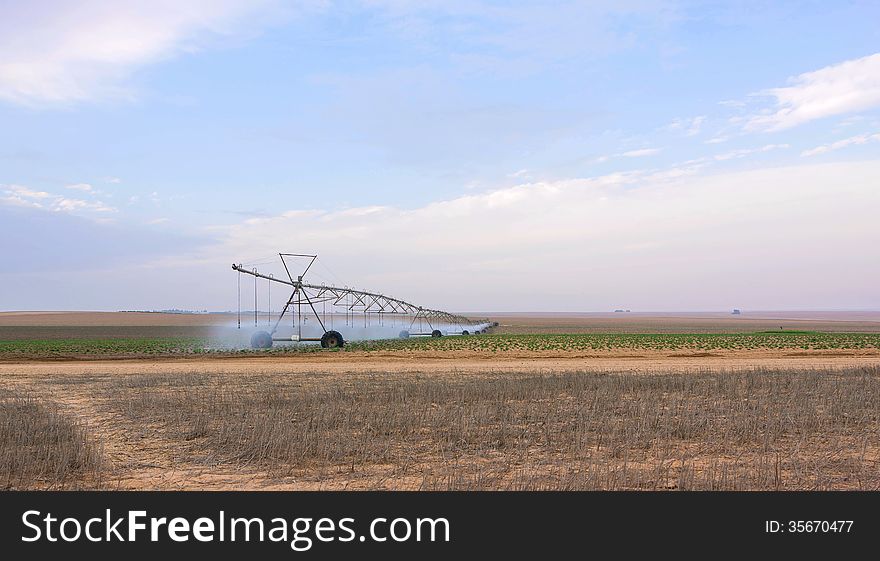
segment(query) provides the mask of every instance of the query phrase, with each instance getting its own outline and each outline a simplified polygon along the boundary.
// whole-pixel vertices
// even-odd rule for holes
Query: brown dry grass
[[[63,376],[42,380],[43,390],[62,398],[82,416],[102,417],[116,434],[96,433],[108,441],[108,449],[122,448],[126,462],[116,462],[114,476],[128,488],[562,489],[879,489],[880,481],[880,367],[868,367],[831,371],[817,370],[634,374],[567,373],[559,374],[471,373],[463,376],[408,374],[214,376],[196,372],[171,374]],[[146,466],[179,475],[159,482],[130,474]]]
[[[4,391],[0,396],[0,488],[6,489],[29,488],[47,489],[92,488],[101,486],[101,462],[99,450],[85,432],[82,426],[69,416],[62,414],[55,405],[30,397]]]
[[[161,423],[192,454],[200,453],[206,462],[238,463],[260,467],[283,476],[304,470],[325,474],[374,472],[379,465],[393,488],[395,481],[417,483],[417,488],[444,489],[775,489],[880,488],[877,459],[880,412],[880,369],[862,369],[836,373],[755,371],[732,374],[626,376],[573,374],[532,376],[512,375],[460,379],[371,379],[307,387],[280,379],[266,385],[231,385],[197,377],[146,376],[113,382],[107,390],[110,400],[136,423]]]

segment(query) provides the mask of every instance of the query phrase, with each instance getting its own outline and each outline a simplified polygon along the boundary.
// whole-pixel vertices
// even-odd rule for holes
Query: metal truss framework
[[[318,255],[278,253],[289,280],[261,273],[254,269],[248,270],[240,264],[232,264],[232,270],[270,281],[292,287],[292,292],[272,328],[270,335],[274,335],[285,316],[290,312],[297,332],[296,341],[316,341],[320,339],[302,337],[303,318],[316,317],[324,333],[333,328],[334,317],[344,314],[345,324],[352,326],[363,317],[364,327],[371,326],[374,317],[378,326],[387,325],[389,321],[400,320],[403,325],[409,318],[409,330],[418,329],[410,335],[431,335],[437,326],[446,325],[456,326],[460,331],[466,333],[466,328],[489,322],[483,319],[477,320],[443,311],[420,306],[382,294],[329,285],[305,283],[303,279]],[[310,259],[302,273],[294,278],[285,258],[305,258]],[[429,329],[424,331],[425,324]]]

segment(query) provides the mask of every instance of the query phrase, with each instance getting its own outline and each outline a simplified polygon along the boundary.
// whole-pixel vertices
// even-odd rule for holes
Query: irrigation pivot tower
[[[438,337],[448,334],[479,334],[494,325],[487,320],[476,320],[439,310],[426,308],[382,294],[323,284],[305,283],[304,278],[318,255],[279,253],[279,257],[286,273],[287,279],[261,273],[256,268],[248,269],[241,264],[233,264],[231,268],[241,274],[253,275],[257,279],[266,279],[270,287],[275,282],[292,288],[290,295],[269,331],[258,331],[251,337],[251,346],[255,348],[271,348],[274,342],[318,341],[325,348],[343,347],[345,342],[342,331],[378,328],[397,337],[425,336]],[[294,277],[290,269],[290,259],[307,259],[307,264],[302,272]],[[312,318],[317,319],[321,334],[303,335],[303,326]],[[277,333],[286,315],[290,317],[294,333],[288,336],[281,336]],[[257,314],[255,281],[255,326]],[[312,324],[306,326],[308,331],[315,332]],[[239,319],[241,313],[239,280]],[[398,325],[403,329],[394,334]]]

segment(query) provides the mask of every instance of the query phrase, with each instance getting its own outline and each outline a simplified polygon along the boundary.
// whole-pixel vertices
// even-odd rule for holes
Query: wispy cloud
[[[43,201],[51,196],[48,192],[38,191],[19,185],[0,185],[2,189],[2,197],[0,197],[0,201],[6,204],[16,206],[22,206],[36,208],[43,208]]]
[[[620,156],[631,158],[638,157],[643,157],[657,154],[662,150],[659,148],[642,148],[644,149],[639,149],[627,151],[620,154]]]
[[[841,115],[880,106],[880,52],[872,55],[829,66],[791,78],[789,86],[767,90],[756,95],[775,97],[774,106],[764,112],[750,116],[745,122],[746,131],[777,131],[790,128],[810,121],[836,115]]]
[[[634,158],[645,157],[658,154],[663,150],[659,148],[650,147],[648,148],[635,149],[627,151],[603,155],[597,157],[592,160],[593,163],[603,163],[614,159],[623,158]]]
[[[71,184],[66,186],[67,189],[77,190],[90,193],[94,193],[94,189],[91,184],[85,183],[79,183],[75,184]]]
[[[9,194],[15,194],[15,195],[30,199],[45,199],[51,197],[50,193],[43,191],[38,191],[24,186],[12,185],[3,186],[5,191]]]
[[[38,191],[21,185],[0,185],[0,203],[15,206],[21,206],[49,211],[71,213],[77,213],[83,211],[89,212],[104,213],[116,212],[116,209],[100,201],[90,201],[53,194],[45,191]]]
[[[39,105],[73,102],[103,97],[131,96],[124,81],[134,69],[181,53],[194,51],[206,45],[212,36],[234,34],[249,22],[254,14],[273,2],[266,0],[194,0],[183,2],[164,0],[141,2],[134,0],[119,0],[112,2],[35,0],[27,2],[4,3],[0,20],[0,99],[20,104]]]
[[[863,145],[872,142],[880,141],[880,133],[868,134],[866,133],[839,140],[831,143],[821,145],[801,152],[801,157],[808,157],[818,155],[856,145]]]
[[[696,117],[681,119],[676,119],[666,127],[667,129],[673,131],[683,131],[686,136],[697,136],[701,131],[702,127],[708,116],[702,115]]]
[[[769,152],[775,150],[791,148],[789,144],[768,144],[760,147],[740,149],[734,150],[716,155],[712,158],[717,161],[723,161],[740,158],[753,154]]]
[[[793,289],[786,283],[817,263],[845,263],[861,272],[857,294],[868,295],[870,283],[866,275],[880,273],[880,263],[866,262],[863,252],[869,240],[879,241],[873,209],[880,201],[875,185],[880,176],[880,165],[872,162],[793,166],[731,173],[696,174],[677,168],[657,172],[621,173],[588,178],[532,183],[428,204],[414,209],[381,206],[363,214],[330,210],[287,213],[247,221],[225,230],[222,243],[211,251],[219,261],[230,256],[271,254],[278,239],[321,239],[324,232],[333,231],[336,244],[322,253],[340,277],[441,306],[503,308],[513,298],[529,295],[529,289],[503,280],[539,269],[544,276],[564,275],[572,279],[590,278],[591,296],[583,291],[581,282],[561,283],[549,297],[532,302],[540,310],[565,297],[582,310],[621,298],[634,307],[677,294],[676,306],[688,307],[706,306],[724,294],[744,295],[743,286],[760,278],[760,290],[750,293],[763,304],[795,305],[801,297],[817,298],[814,284]],[[436,274],[440,271],[468,279],[468,291],[461,291],[451,277]],[[840,285],[831,274],[826,279],[829,299]],[[763,251],[769,237],[779,244],[773,251]],[[819,232],[813,227],[818,219],[830,226]],[[761,275],[770,266],[777,272],[771,279]],[[689,263],[708,264],[697,271],[686,268]],[[381,254],[369,249],[383,246]]]
[[[110,212],[115,212],[116,209],[99,201],[88,201],[63,197],[58,197],[53,201],[52,210],[67,212],[86,211],[92,211],[101,213]]]
[[[509,178],[525,178],[529,177],[531,173],[530,170],[526,169],[521,169],[517,171],[509,174],[508,175]]]

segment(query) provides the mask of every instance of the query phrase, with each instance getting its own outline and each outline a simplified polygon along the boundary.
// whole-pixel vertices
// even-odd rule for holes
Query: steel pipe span
[[[364,328],[369,327],[371,315],[377,316],[380,327],[385,318],[392,318],[396,325],[397,319],[408,328],[393,335],[402,338],[418,336],[466,335],[470,333],[479,333],[492,326],[488,319],[473,319],[457,314],[421,306],[380,293],[330,285],[304,282],[303,278],[318,256],[314,255],[280,253],[279,257],[287,275],[287,280],[246,268],[240,263],[232,265],[232,270],[268,281],[291,287],[291,293],[270,332],[261,331],[254,334],[250,343],[256,348],[270,348],[273,341],[315,341],[326,347],[340,347],[344,345],[344,335],[333,328],[333,318],[344,315],[346,327],[354,328],[355,317],[363,317]],[[320,337],[302,336],[303,323],[310,317],[316,318],[324,334]],[[275,336],[284,317],[289,313],[292,317],[295,334],[285,337]],[[285,258],[305,258],[310,260],[302,273],[294,277]],[[241,311],[239,302],[239,319]]]

